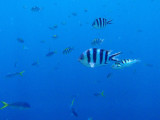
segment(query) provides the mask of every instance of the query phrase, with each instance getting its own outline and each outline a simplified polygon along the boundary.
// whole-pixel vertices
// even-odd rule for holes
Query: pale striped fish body
[[[109,20],[109,21],[105,18],[97,18],[97,20],[96,18],[92,24],[93,27],[98,29],[99,28],[103,28],[107,26],[107,24],[111,24],[111,21],[113,20]]]
[[[124,59],[119,61],[118,61],[113,64],[112,67],[112,68],[117,69],[122,69],[122,68],[130,66],[135,63],[139,62],[139,60],[135,59]]]
[[[103,39],[97,38],[95,39],[90,43],[95,46],[95,45],[99,45],[105,40]]]
[[[109,63],[111,61],[119,61],[114,58],[114,57],[120,54],[120,52],[116,53],[112,55],[110,55],[110,51],[109,51],[102,49],[94,48],[90,48],[92,49],[89,49],[85,51],[80,55],[79,60],[82,64],[88,67],[93,67],[91,68],[95,67],[105,65]]]

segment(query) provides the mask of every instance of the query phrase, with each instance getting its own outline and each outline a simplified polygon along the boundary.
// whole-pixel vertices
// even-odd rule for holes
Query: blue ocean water
[[[95,120],[160,120],[160,81],[159,48],[160,44],[159,40],[160,16],[160,0],[94,0],[90,1],[82,0],[18,0],[20,1],[10,0],[8,1],[0,0],[0,56],[1,60],[0,79],[0,101],[4,101],[8,103],[21,102],[26,102],[32,105],[30,109],[22,109],[7,107],[0,111],[0,120],[88,120],[89,117]],[[112,63],[105,66],[90,68],[83,65],[78,61],[79,55],[87,49],[92,48],[91,41],[96,38],[103,38],[104,42],[96,47],[114,51],[113,53],[121,51],[123,53],[117,58],[135,58],[140,60],[140,62],[126,68],[118,70],[111,68]],[[104,28],[100,29],[96,29],[92,27],[93,21],[101,16],[108,19],[112,19],[112,24],[108,25]],[[62,54],[63,50],[70,46],[75,48],[72,52],[66,55]],[[79,117],[77,117],[71,114],[71,105],[73,98],[75,100],[73,105]],[[18,75],[11,77],[5,77],[9,73],[21,72],[24,71],[23,76]],[[54,55],[47,57],[46,54],[50,51],[57,51]],[[104,91],[104,96],[95,96],[93,94]],[[22,38],[24,43],[18,42],[16,38]],[[31,10],[35,6],[39,7],[38,11]],[[31,64],[37,61],[38,65],[34,66]],[[58,28],[51,29],[55,24]],[[58,35],[54,39],[53,35]],[[108,78],[106,76],[110,74]]]

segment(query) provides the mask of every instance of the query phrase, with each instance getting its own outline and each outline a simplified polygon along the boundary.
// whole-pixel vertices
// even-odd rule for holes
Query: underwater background
[[[1,0],[0,3],[0,63],[0,101],[4,101],[8,103],[21,102],[27,102],[32,106],[28,109],[20,109],[9,107],[0,110],[0,120],[92,120],[160,120],[160,63],[159,65],[160,54],[159,50],[160,44],[160,21],[160,0],[70,0],[7,0]],[[116,52],[123,52],[118,58],[135,58],[141,61],[132,66],[122,69],[113,69],[111,64],[104,66],[92,68],[87,67],[81,64],[78,59],[82,52],[93,47],[90,42],[96,38],[103,38],[104,42],[100,45],[95,47]],[[104,28],[100,29],[96,29],[92,27],[93,20],[100,17],[108,19],[112,19],[112,24],[108,25]],[[20,72],[24,71],[23,76],[19,75],[11,77],[6,77],[6,74]],[[63,54],[63,50],[68,47],[74,47],[73,51],[67,54]],[[73,115],[71,109],[71,105],[74,98],[74,103],[73,105],[78,116]],[[104,96],[94,96],[94,93],[98,93],[104,91]],[[49,56],[45,55],[51,51],[55,51],[53,55]],[[36,65],[32,64],[37,61]]]

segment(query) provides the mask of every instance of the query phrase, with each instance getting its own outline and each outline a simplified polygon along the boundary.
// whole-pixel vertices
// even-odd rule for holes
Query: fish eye
[[[84,55],[82,54],[81,54],[79,59],[82,60],[84,59]]]

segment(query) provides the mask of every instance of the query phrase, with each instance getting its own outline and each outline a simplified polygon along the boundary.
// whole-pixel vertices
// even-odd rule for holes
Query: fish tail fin
[[[112,21],[113,20],[109,20],[108,22],[107,20],[107,24],[113,24],[111,23]]]
[[[117,52],[119,53],[116,53],[110,56],[109,59],[111,61],[117,61],[119,60],[114,58],[114,57],[120,55],[121,53],[122,52]]]
[[[71,105],[71,108],[74,104],[75,99],[73,98]]]
[[[5,102],[1,101],[1,104],[2,102],[4,106],[0,108],[0,110],[5,108],[10,105]]]
[[[23,73],[26,71],[23,71],[19,73],[21,77],[22,75],[23,77]]]
[[[104,91],[103,92],[102,90],[101,95],[104,96]]]

